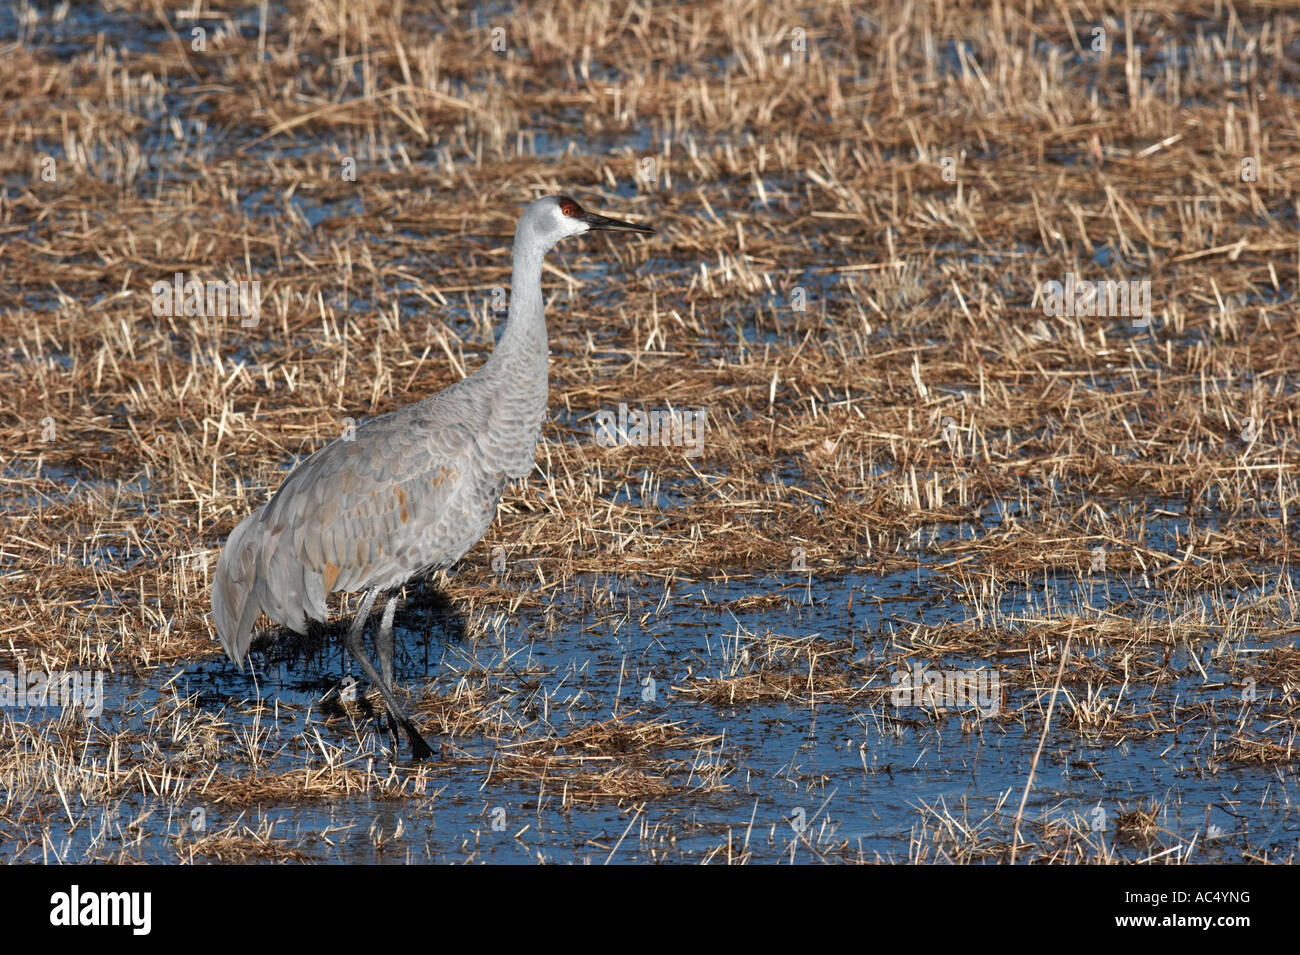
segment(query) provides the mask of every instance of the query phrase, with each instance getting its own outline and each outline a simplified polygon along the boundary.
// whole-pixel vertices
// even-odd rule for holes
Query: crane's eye
[[[562,202],[560,206],[563,215],[570,217],[578,215],[579,211],[578,207],[573,202]]]

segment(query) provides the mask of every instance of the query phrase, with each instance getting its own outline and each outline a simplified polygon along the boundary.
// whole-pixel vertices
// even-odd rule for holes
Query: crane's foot
[[[411,720],[407,719],[402,725],[407,734],[413,750],[413,757],[417,760],[430,760],[436,758],[433,750],[416,728]]]
[[[415,726],[412,720],[408,719],[399,720],[392,711],[388,710],[386,715],[389,729],[398,746],[400,746],[400,739],[399,726],[406,734],[411,743],[414,759],[419,760],[436,759],[436,753]]]

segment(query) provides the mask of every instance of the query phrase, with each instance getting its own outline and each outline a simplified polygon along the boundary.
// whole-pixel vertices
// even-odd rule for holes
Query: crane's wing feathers
[[[350,438],[338,438],[300,464],[267,505],[263,519],[269,538],[262,553],[267,599],[262,609],[291,627],[302,624],[301,615],[326,619],[325,597],[335,591],[353,591],[408,577],[438,559],[437,529],[447,511],[453,508],[463,479],[474,467],[473,448],[476,432],[473,423],[417,405],[361,425]]]
[[[231,660],[242,670],[251,638],[253,624],[260,606],[256,596],[259,549],[257,542],[261,515],[264,508],[260,508],[242,520],[230,535],[218,561],[211,592],[212,613],[220,643]]]

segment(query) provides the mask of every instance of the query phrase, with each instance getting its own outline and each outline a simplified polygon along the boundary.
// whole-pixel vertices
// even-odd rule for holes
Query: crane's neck
[[[485,397],[491,406],[487,427],[478,437],[486,465],[512,478],[527,476],[532,467],[535,448],[547,407],[549,354],[541,285],[542,261],[546,250],[535,243],[521,242],[517,234],[514,247],[512,285],[506,324],[497,346],[477,374],[488,384]]]
[[[532,243],[520,243],[518,235],[514,244],[512,278],[507,321],[499,342],[489,359],[488,363],[510,369],[518,377],[537,378],[546,381],[548,362],[548,340],[544,314],[541,278],[545,250]]]

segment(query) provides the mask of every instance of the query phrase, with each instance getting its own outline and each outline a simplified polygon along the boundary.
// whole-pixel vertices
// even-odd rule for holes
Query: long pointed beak
[[[591,231],[629,231],[643,233],[655,233],[653,228],[638,225],[588,212],[584,212],[579,221],[586,223]]]

